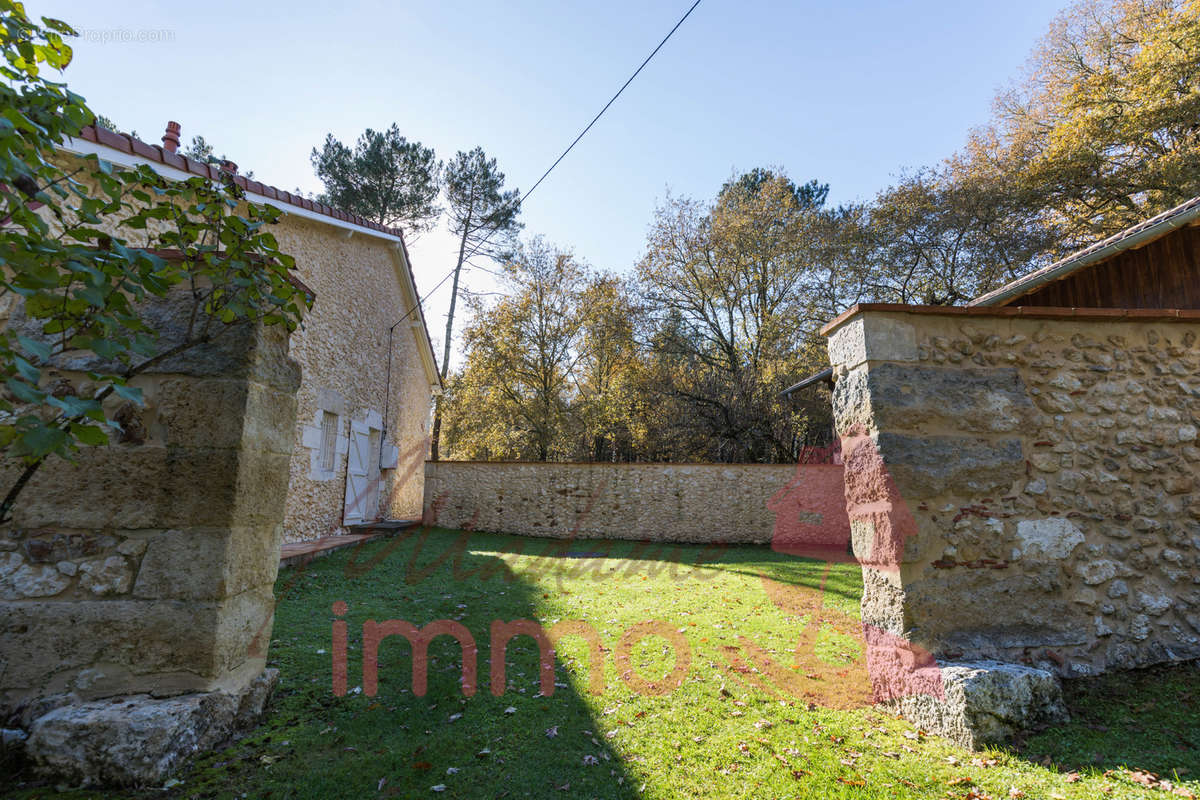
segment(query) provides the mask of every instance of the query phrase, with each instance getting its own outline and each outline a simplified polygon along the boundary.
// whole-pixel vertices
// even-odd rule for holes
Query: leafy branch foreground
[[[241,741],[192,765],[168,790],[51,793],[47,788],[23,785],[8,797],[333,798],[394,797],[809,798],[1181,798],[1200,792],[1200,710],[1193,695],[1197,673],[1192,666],[1115,676],[1068,689],[1074,722],[1027,739],[1016,750],[965,751],[870,707],[836,709],[752,686],[756,673],[731,670],[726,655],[746,636],[778,662],[792,664],[795,644],[811,619],[791,615],[772,600],[770,584],[812,594],[824,583],[823,608],[852,616],[862,587],[857,568],[788,557],[759,547],[732,547],[716,555],[699,547],[639,547],[638,543],[575,542],[570,551],[585,558],[544,557],[549,542],[491,535],[472,535],[461,552],[454,547],[460,532],[436,529],[400,543],[378,542],[281,573],[275,592],[279,599],[270,657],[283,676],[263,726]],[[444,636],[430,644],[428,694],[412,695],[410,647],[398,636],[380,648],[378,693],[372,698],[360,689],[362,625],[367,620],[456,620],[472,632],[478,646],[479,688],[469,699],[460,692],[461,650]],[[579,641],[564,640],[556,656],[554,696],[539,696],[538,651],[532,639],[518,636],[507,645],[507,692],[497,697],[490,692],[488,630],[495,619],[580,620],[596,627],[605,649],[605,690],[589,693],[589,650]],[[615,653],[621,636],[637,623],[660,618],[686,639],[691,662],[681,686],[662,696],[633,692],[621,677]],[[859,644],[824,629],[816,638],[814,665],[830,684],[862,658]],[[349,692],[336,698],[331,690],[332,606],[347,602]],[[648,681],[671,672],[674,656],[666,641],[650,635],[631,651],[630,666]]]
[[[69,458],[81,447],[107,444],[110,431],[121,431],[121,403],[105,403],[112,396],[126,404],[141,405],[141,390],[129,381],[181,353],[214,341],[237,326],[260,323],[294,328],[312,298],[289,276],[295,260],[281,251],[269,227],[283,215],[277,207],[252,205],[229,173],[218,179],[166,180],[148,167],[122,168],[95,156],[70,157],[61,149],[97,118],[80,96],[45,76],[46,69],[63,72],[73,55],[65,39],[77,34],[64,22],[43,17],[40,25],[31,20],[20,3],[0,0],[0,110],[0,306],[7,323],[0,332],[0,454],[20,469],[0,506],[0,523],[9,522],[17,497],[43,463],[52,456]],[[174,296],[183,303],[167,320],[154,310]]]

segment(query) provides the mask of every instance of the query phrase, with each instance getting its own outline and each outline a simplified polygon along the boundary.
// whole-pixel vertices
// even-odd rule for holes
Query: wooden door
[[[371,483],[369,473],[370,459],[370,430],[365,424],[351,421],[350,427],[344,520],[347,525],[358,524],[373,520],[375,515],[373,511],[368,511]]]

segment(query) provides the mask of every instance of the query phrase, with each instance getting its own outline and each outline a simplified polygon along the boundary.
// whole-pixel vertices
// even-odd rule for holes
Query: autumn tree
[[[471,300],[473,320],[464,333],[466,361],[463,371],[453,383],[452,426],[448,431],[451,450],[464,457],[484,451],[494,458],[523,458],[544,461],[563,457],[569,447],[568,422],[573,393],[572,376],[579,360],[583,317],[580,300],[586,286],[586,272],[570,252],[555,248],[539,237],[518,246],[500,268],[505,294],[491,305],[476,297]]]
[[[395,123],[384,131],[366,130],[350,148],[328,133],[322,148],[312,150],[311,162],[325,189],[319,200],[345,211],[356,214],[386,226],[399,227],[409,233],[426,230],[436,223],[441,210],[436,203],[440,189],[440,165],[433,150],[403,136]]]
[[[1085,245],[1200,194],[1200,3],[1195,0],[1084,0],[1061,14],[1032,55],[1023,79],[997,99],[994,123],[973,134],[965,155],[976,164],[994,164],[1021,181],[1030,195],[1027,206],[1044,211],[1048,225],[1061,228],[1058,251]]]
[[[475,255],[485,258],[503,258],[511,248],[513,238],[523,226],[517,219],[522,201],[518,189],[504,190],[505,174],[500,171],[494,158],[489,159],[481,148],[477,147],[468,152],[460,151],[445,167],[445,186],[450,229],[459,239],[459,251],[453,275],[443,346],[443,356],[440,369],[443,382],[447,379],[462,268],[468,259]],[[438,461],[442,420],[442,404],[440,400],[436,403],[431,442],[431,460]]]
[[[597,275],[591,279],[579,296],[581,327],[578,346],[579,354],[573,376],[574,392],[573,415],[577,421],[581,441],[575,456],[581,460],[609,461],[628,460],[633,456],[634,440],[633,424],[634,380],[640,356],[636,339],[637,320],[640,316],[636,300],[626,282],[616,275]]]
[[[984,174],[974,165],[952,158],[939,169],[925,169],[906,175],[898,183],[879,193],[867,211],[866,245],[857,258],[866,272],[853,278],[861,283],[862,295],[874,301],[939,305],[958,305],[1010,281],[1037,266],[1055,246],[1055,231],[1043,223],[1039,209],[1032,208],[1015,194],[1010,175]]]
[[[684,404],[688,411],[687,424],[700,428],[710,444],[702,456],[715,461],[771,461],[792,459],[796,449],[792,411],[777,397],[780,391],[815,365],[799,360],[812,329],[814,286],[821,278],[821,238],[825,230],[824,191],[807,192],[779,172],[740,177],[727,184],[711,207],[686,199],[671,199],[658,210],[637,275],[648,307],[654,310],[660,322],[653,345],[665,356],[659,359],[661,390]]]

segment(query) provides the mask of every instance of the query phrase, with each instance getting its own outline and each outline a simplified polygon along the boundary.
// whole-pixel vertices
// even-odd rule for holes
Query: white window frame
[[[319,458],[320,469],[324,472],[334,472],[336,468],[340,420],[337,414],[327,410],[322,410],[321,427],[321,440]]]

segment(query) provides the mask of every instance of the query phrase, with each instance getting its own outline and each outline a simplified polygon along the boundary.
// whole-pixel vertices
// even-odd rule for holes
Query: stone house
[[[304,541],[346,532],[347,526],[420,517],[432,395],[440,391],[440,381],[402,232],[242,176],[234,176],[253,201],[273,204],[287,212],[274,230],[282,250],[296,257],[297,276],[315,295],[314,305],[290,339],[290,356],[301,366],[297,421],[283,529],[284,542]],[[160,147],[100,128],[86,128],[72,149],[123,165],[146,164],[167,177],[214,176],[219,168],[238,169],[228,161],[222,167],[201,163],[177,153],[180,125],[171,122]]]

